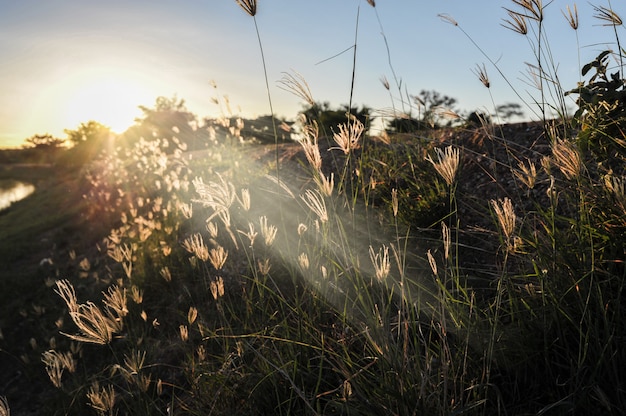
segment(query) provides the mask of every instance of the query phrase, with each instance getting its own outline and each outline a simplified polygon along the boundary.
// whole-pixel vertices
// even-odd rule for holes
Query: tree
[[[445,112],[450,113],[455,113],[454,107],[457,101],[456,99],[435,91],[422,90],[417,96],[411,96],[414,102],[417,106],[417,116],[410,114],[404,114],[398,117],[392,119],[387,122],[387,129],[388,133],[408,133],[420,130],[435,129],[440,127],[441,114]],[[449,121],[447,125],[452,124]]]
[[[475,126],[482,126],[487,125],[491,123],[491,117],[489,114],[479,111],[472,111],[467,118],[467,124]]]
[[[103,151],[108,149],[115,137],[108,127],[93,120],[80,124],[76,130],[64,130],[68,137],[68,140],[74,144],[59,162],[68,168],[79,168],[95,158]]]
[[[523,117],[524,113],[521,109],[521,105],[517,103],[506,103],[496,107],[496,112],[499,116],[501,118],[505,121],[509,121],[513,117]]]
[[[367,131],[371,119],[370,115],[371,109],[364,105],[360,110],[356,107],[349,109],[347,105],[344,105],[337,109],[332,109],[329,102],[324,102],[322,103],[315,103],[314,105],[306,107],[303,112],[307,117],[308,119],[317,121],[321,132],[326,135],[330,135],[335,131],[337,131],[337,125],[348,122],[347,114],[348,112],[357,118],[365,127]]]
[[[110,128],[98,122],[92,120],[85,123],[80,124],[77,129],[73,130],[67,129],[63,131],[67,134],[69,141],[76,145],[87,143],[93,144],[97,142],[100,143],[109,138],[112,134]]]
[[[140,127],[139,132],[145,140],[160,139],[172,139],[175,137],[186,143],[191,143],[193,139],[194,133],[197,129],[196,120],[196,116],[188,110],[183,99],[179,99],[175,96],[171,98],[161,96],[156,99],[154,107],[139,106],[144,116],[135,120]]]
[[[407,116],[405,117],[398,117],[387,121],[387,132],[390,134],[405,133],[409,133],[430,128],[432,127],[425,122],[411,117]]]
[[[55,149],[59,148],[64,144],[65,140],[53,137],[51,134],[45,133],[47,134],[37,134],[29,138],[25,139],[26,145],[28,147],[33,147],[37,149]]]
[[[434,128],[439,127],[439,119],[438,112],[441,110],[445,110],[454,112],[454,107],[457,102],[455,98],[445,95],[433,90],[421,90],[418,96],[412,96],[413,100],[418,106],[418,120],[424,122]]]

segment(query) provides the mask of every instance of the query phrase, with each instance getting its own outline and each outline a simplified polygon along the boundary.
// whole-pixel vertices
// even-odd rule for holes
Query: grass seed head
[[[502,200],[497,201],[493,200],[489,200],[495,212],[502,231],[508,241],[513,234],[515,229],[516,219],[516,215],[513,209],[512,203],[509,198],[506,197]]]
[[[578,151],[571,142],[558,139],[552,144],[552,150],[554,161],[555,163],[568,180],[576,178],[580,175],[583,166],[581,157]]]
[[[7,400],[5,396],[0,396],[0,416],[10,416],[10,408]]]
[[[612,8],[608,8],[603,6],[593,6],[594,10],[597,13],[593,16],[597,19],[603,22],[602,25],[605,26],[622,26],[623,22],[619,15],[612,10]]]
[[[442,150],[439,148],[434,148],[437,156],[437,161],[434,161],[430,155],[425,159],[430,162],[450,187],[453,184],[458,168],[460,161],[460,153],[458,149],[454,149],[451,145]]]
[[[104,388],[100,388],[99,383],[95,382],[90,388],[87,393],[87,397],[89,401],[89,405],[101,415],[109,414],[113,414],[116,396],[115,391],[111,385]]]
[[[252,17],[256,16],[257,8],[257,1],[255,0],[236,0],[236,3],[248,14]]]
[[[562,12],[569,24],[572,29],[577,30],[579,26],[579,18],[576,4],[574,4],[573,7],[573,12],[569,5],[567,5],[567,15],[564,10]]]

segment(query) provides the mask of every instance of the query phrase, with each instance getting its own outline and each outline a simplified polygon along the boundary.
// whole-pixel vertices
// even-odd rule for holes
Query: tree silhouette
[[[68,168],[79,168],[91,160],[97,157],[102,151],[106,150],[111,146],[115,136],[108,127],[98,122],[92,120],[81,124],[74,130],[65,129],[64,132],[68,135],[68,140],[75,145],[61,158],[60,163]]]
[[[434,129],[441,127],[440,120],[440,112],[444,110],[451,112],[455,112],[454,107],[457,101],[455,98],[430,90],[423,90],[416,96],[410,96],[417,107],[417,114],[409,113],[392,119],[387,122],[387,133],[408,133],[421,130]],[[447,125],[452,124],[449,121]]]
[[[523,117],[524,113],[520,104],[516,103],[506,103],[496,107],[496,111],[500,118],[507,121],[513,117]]]
[[[64,132],[68,135],[68,140],[75,145],[80,145],[86,143],[100,143],[109,138],[112,134],[110,128],[98,122],[92,120],[80,124],[75,130],[65,129]]]
[[[306,107],[303,112],[307,117],[308,119],[317,121],[317,122],[323,135],[330,135],[335,131],[337,131],[337,126],[348,121],[347,116],[348,112],[354,116],[368,129],[371,119],[370,114],[371,110],[366,106],[364,106],[360,109],[353,107],[350,110],[346,104],[337,109],[332,109],[329,102],[324,102],[322,103],[315,103],[314,105]]]
[[[183,99],[179,99],[175,96],[170,98],[161,96],[156,99],[154,107],[139,106],[139,108],[144,114],[135,120],[136,124],[130,128],[125,132],[123,141],[127,146],[137,142],[141,138],[149,141],[166,139],[170,141],[176,141],[183,144],[190,149],[195,149],[203,147],[208,144],[208,134],[204,128],[199,128],[196,115],[188,110]]]
[[[25,139],[26,145],[28,147],[33,147],[36,149],[56,149],[61,147],[65,142],[65,140],[53,137],[51,134],[37,134],[29,138]]]

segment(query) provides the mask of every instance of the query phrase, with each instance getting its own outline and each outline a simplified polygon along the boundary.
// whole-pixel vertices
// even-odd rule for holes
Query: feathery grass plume
[[[209,256],[209,252],[207,247],[204,242],[202,236],[198,233],[196,233],[191,236],[185,239],[182,243],[183,247],[190,253],[192,254],[200,260],[204,262],[208,260]]]
[[[322,193],[327,196],[331,196],[333,192],[334,186],[334,172],[331,172],[330,177],[328,177],[320,170],[314,178],[315,182]]]
[[[605,22],[601,25],[606,26],[622,26],[623,22],[620,16],[610,8],[602,6],[598,6],[592,5],[593,8],[596,13],[593,17],[599,20]]]
[[[124,308],[119,308],[121,304],[118,301],[118,294],[112,295],[116,298],[108,298],[105,293],[105,302],[108,302],[106,310],[110,313],[104,314],[92,301],[85,304],[77,304],[74,288],[68,280],[61,280],[57,282],[57,288],[56,292],[65,302],[68,307],[70,316],[80,331],[81,335],[62,334],[73,340],[81,342],[92,343],[104,345],[110,342],[114,333],[123,330],[122,314]],[[111,314],[111,310],[116,313],[116,317]]]
[[[519,15],[539,22],[543,22],[543,9],[542,0],[512,0],[513,3],[522,8],[522,12],[515,12],[508,9],[504,8],[508,12],[515,13]]]
[[[11,412],[10,413],[10,408],[7,400],[5,396],[0,396],[0,416],[10,416]]]
[[[179,202],[178,204],[178,208],[179,210],[185,218],[190,219],[192,218],[193,214],[193,208],[192,204],[190,204]]]
[[[473,70],[474,74],[477,76],[480,81],[486,88],[490,88],[490,83],[488,75],[484,64],[482,64],[482,66],[477,65],[475,70]]]
[[[113,411],[114,409],[116,395],[112,385],[109,385],[104,388],[100,388],[99,382],[95,382],[90,388],[87,394],[90,406],[97,411],[100,416],[110,415],[111,416],[115,414]]]
[[[444,259],[448,261],[451,244],[451,234],[450,229],[443,220],[441,223],[442,227],[442,237],[444,248]]]
[[[447,14],[443,13],[444,14],[438,14],[437,16],[444,21],[454,26],[458,26],[458,22],[451,16]]]
[[[376,253],[370,244],[369,251],[370,259],[374,267],[375,271],[375,275],[378,281],[381,282],[385,280],[389,274],[390,270],[389,250],[388,246],[384,245]]]
[[[55,289],[55,293],[56,293],[63,299],[67,306],[70,312],[78,311],[78,305],[76,296],[74,288],[69,281],[64,279],[56,282],[57,289]]]
[[[229,210],[237,197],[235,189],[233,184],[224,180],[224,178],[218,173],[219,182],[210,181],[207,185],[203,182],[202,178],[195,178],[192,182],[196,191],[201,198],[192,202],[197,202],[214,210],[214,213],[209,216],[205,221],[209,222],[216,216],[220,218],[226,227],[230,227],[230,215]]]
[[[393,188],[391,192],[392,196],[392,208],[394,217],[397,217],[399,208],[398,193],[396,188]]]
[[[255,240],[258,234],[258,232],[256,232],[254,224],[251,222],[248,223],[249,230],[246,232],[239,230],[238,232],[248,238],[250,243],[249,246],[253,248]]]
[[[241,190],[241,198],[239,201],[244,211],[249,211],[251,207],[251,201],[249,189],[245,188]]]
[[[222,246],[218,246],[218,247],[209,251],[208,256],[211,263],[216,270],[221,270],[224,265],[226,261],[228,256],[228,252]]]
[[[255,0],[235,0],[238,5],[248,14],[252,17],[256,16],[257,6],[257,1]]]
[[[112,339],[112,335],[121,327],[121,321],[117,321],[113,318],[105,315],[96,305],[91,302],[84,304],[78,305],[78,310],[74,312],[70,312],[70,316],[81,332],[81,335],[62,334],[73,340],[81,342],[98,344],[103,345],[108,344]]]
[[[279,88],[280,88],[295,95],[296,96],[301,98],[311,106],[315,106],[315,102],[313,98],[308,84],[303,76],[297,72],[292,70],[294,74],[283,72],[283,76],[279,82],[278,80]]]
[[[171,282],[172,278],[171,273],[168,267],[166,266],[162,268],[161,267],[160,274],[163,278],[165,280],[168,282]]]
[[[383,75],[380,79],[381,82],[385,89],[389,91],[390,89],[390,84],[387,78]]]
[[[322,160],[318,144],[319,131],[319,127],[316,121],[308,122],[305,115],[301,113],[299,120],[302,125],[302,130],[303,136],[301,140],[299,140],[309,164],[317,171],[320,171],[322,166]]]
[[[373,7],[376,7],[375,1],[373,0],[367,0],[368,4],[369,4]]]
[[[198,312],[197,308],[191,306],[188,311],[188,316],[187,314],[188,322],[190,325],[194,323],[197,318]]]
[[[360,146],[359,141],[364,130],[364,125],[357,117],[351,114],[347,114],[349,119],[348,123],[343,123],[338,126],[339,130],[339,133],[334,133],[333,138],[338,145],[340,150],[342,150],[345,154],[349,154],[351,150],[358,149]]]
[[[510,19],[503,19],[504,23],[501,25],[504,27],[522,35],[528,35],[528,26],[526,21],[525,16],[519,14],[515,12],[511,11],[507,9],[507,13],[509,14]]]
[[[268,225],[266,216],[260,216],[259,220],[261,231],[261,235],[263,236],[266,246],[271,246],[275,239],[277,232],[277,227],[272,225]]]
[[[562,12],[572,29],[577,30],[579,27],[579,17],[577,9],[577,6],[574,2],[573,8],[573,12],[569,5],[567,5],[567,15],[563,10]]]
[[[552,145],[552,152],[555,163],[567,179],[573,179],[578,177],[581,172],[583,166],[581,157],[578,151],[571,142],[561,139],[557,139]]]
[[[210,237],[214,239],[217,239],[218,235],[218,228],[216,224],[214,222],[210,221],[208,222],[207,222],[205,227],[208,232]]]
[[[126,289],[123,289],[116,285],[109,288],[105,294],[104,292],[104,297],[103,302],[105,306],[114,312],[120,320],[128,314],[127,303]]]
[[[64,370],[67,369],[71,372],[75,372],[75,363],[70,352],[62,353],[52,350],[50,350],[43,353],[41,359],[45,366],[45,369],[53,385],[57,388],[62,388],[62,375]]]
[[[225,296],[224,295],[224,284],[222,276],[218,276],[215,281],[211,281],[210,286],[211,291],[212,295],[216,301],[219,297]]]
[[[515,229],[516,219],[516,215],[513,209],[511,200],[507,197],[505,197],[504,200],[494,201],[496,200],[490,200],[490,204],[491,204],[495,212],[502,231],[508,240],[512,236]]]
[[[451,146],[447,146],[444,151],[439,148],[434,148],[437,156],[437,161],[434,161],[430,155],[425,159],[433,165],[436,170],[450,187],[453,183],[459,166],[460,158],[460,154],[459,149],[456,149]]]
[[[626,203],[626,178],[622,177],[618,177],[609,175],[604,176],[605,186],[614,196],[617,200],[623,204]]]
[[[306,190],[304,195],[301,195],[301,198],[305,203],[319,218],[319,220],[323,223],[327,222],[329,218],[328,213],[324,199],[320,192],[316,190]]]
[[[518,164],[518,170],[514,170],[514,175],[525,185],[530,189],[533,189],[536,183],[537,173],[535,164],[528,159],[528,168],[521,160]]]
[[[188,327],[185,325],[180,325],[179,328],[180,337],[183,342],[187,342],[188,340]]]
[[[432,271],[435,276],[438,276],[438,270],[437,266],[436,261],[434,258],[429,248],[429,250],[427,252],[427,258]]]
[[[124,364],[127,370],[132,374],[138,374],[144,366],[145,359],[146,353],[145,351],[134,351],[129,355],[124,355]]]
[[[141,304],[143,301],[143,291],[139,289],[140,288],[135,285],[133,285],[131,289],[131,296],[135,304]]]
[[[264,260],[259,260],[257,261],[257,265],[259,273],[264,276],[268,275],[271,269],[271,266],[269,258],[265,258]]]
[[[303,271],[308,270],[310,265],[309,260],[307,253],[302,252],[298,257],[298,263],[300,267]]]

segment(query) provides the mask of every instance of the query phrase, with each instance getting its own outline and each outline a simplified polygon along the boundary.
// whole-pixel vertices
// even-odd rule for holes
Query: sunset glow
[[[109,127],[116,133],[122,133],[133,124],[136,118],[142,113],[137,106],[142,103],[150,104],[158,94],[151,94],[148,87],[142,84],[140,80],[122,71],[114,70],[103,71],[90,71],[84,74],[76,80],[68,81],[68,85],[64,88],[67,92],[66,99],[60,103],[61,116],[66,126],[75,126],[88,120],[95,120]]]

